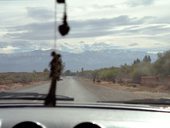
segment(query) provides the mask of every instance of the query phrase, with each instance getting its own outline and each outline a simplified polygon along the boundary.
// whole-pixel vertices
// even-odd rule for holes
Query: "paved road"
[[[106,100],[107,101],[115,101],[130,100],[135,98],[139,99],[144,98],[153,98],[161,97],[165,97],[169,96],[165,94],[145,93],[137,93],[129,91],[121,90],[115,90],[108,87],[105,87],[96,85],[89,81],[83,80],[78,78],[70,77],[65,77],[63,80],[58,83],[57,94],[66,96],[73,97],[75,98],[75,102],[89,102],[102,101]],[[45,84],[24,89],[17,90],[17,91],[22,92],[32,92],[45,93],[45,95],[48,91],[48,90],[50,83]]]

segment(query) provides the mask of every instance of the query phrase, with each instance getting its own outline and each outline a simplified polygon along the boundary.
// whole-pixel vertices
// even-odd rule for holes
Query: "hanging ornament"
[[[58,3],[65,3],[65,0],[57,0]]]
[[[67,22],[67,15],[68,14],[64,13],[63,22],[60,26],[59,24],[58,30],[59,29],[60,34],[63,36],[67,35],[70,29],[70,28]]]
[[[67,35],[70,30],[70,28],[67,22],[67,5],[65,0],[64,0],[65,4],[64,7],[64,11],[63,20],[61,25],[59,25],[58,29],[60,34],[63,36]]]

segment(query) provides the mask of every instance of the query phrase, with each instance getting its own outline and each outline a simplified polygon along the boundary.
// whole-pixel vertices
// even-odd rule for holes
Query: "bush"
[[[49,76],[48,73],[44,72],[40,72],[28,73],[22,72],[24,73],[16,73],[12,72],[10,73],[0,73],[0,84],[5,84],[20,83],[27,83],[40,81],[44,81],[49,80]]]

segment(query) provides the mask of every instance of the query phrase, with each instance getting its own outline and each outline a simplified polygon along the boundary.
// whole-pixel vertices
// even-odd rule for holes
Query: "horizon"
[[[115,49],[117,50],[112,50],[94,51],[88,52],[90,51],[86,51],[82,53],[75,53],[61,52],[63,63],[64,61],[65,66],[65,70],[78,71],[80,71],[82,67],[86,70],[91,70],[109,67],[120,67],[125,64],[131,65],[137,58],[141,60],[143,59],[145,55],[149,55],[151,57],[151,61],[152,63],[156,61],[158,56],[157,54],[153,53],[149,53],[142,51],[129,51],[121,50]],[[50,50],[46,51],[38,50],[39,51],[28,52],[20,54],[21,53],[4,54],[0,54],[0,60],[1,58],[0,65],[0,72],[31,72],[34,70],[38,71],[42,71],[45,69],[43,68],[48,68],[49,63],[51,59]]]
[[[0,55],[5,55],[25,53],[29,53],[39,51],[45,51],[43,52],[50,51],[55,51],[61,53],[67,53],[76,54],[80,54],[88,52],[95,52],[106,51],[110,50],[111,51],[116,50],[127,51],[146,52],[146,54],[156,54],[163,53],[170,50],[170,49],[132,49],[128,48],[130,49],[118,48],[111,48],[107,49],[107,46],[106,48],[100,49],[86,49],[82,50],[82,48],[80,51],[80,49],[76,51],[76,50],[73,49],[75,48],[72,48],[68,50],[68,49],[66,50],[61,48],[57,49],[35,49],[31,51],[32,50],[28,51],[19,51],[15,52],[3,53],[0,52]]]

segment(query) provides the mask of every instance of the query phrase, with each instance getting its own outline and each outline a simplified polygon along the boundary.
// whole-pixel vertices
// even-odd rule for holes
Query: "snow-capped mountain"
[[[63,60],[65,64],[65,70],[68,69],[75,71],[79,70],[83,67],[85,70],[88,69],[96,69],[104,67],[119,66],[126,63],[129,64],[133,63],[133,62],[136,58],[143,59],[143,58],[147,53],[151,56],[152,61],[156,60],[157,55],[143,51],[118,49],[110,49],[96,50],[86,49],[90,46],[86,46],[85,50],[80,52],[72,52],[73,49],[68,52],[64,51],[60,51]],[[7,54],[0,54],[0,72],[24,72],[36,70],[37,71],[43,71],[45,67],[46,68],[47,68],[51,59],[51,58],[50,54],[51,50],[35,50],[37,51],[19,53]],[[102,47],[101,45],[98,47]]]

